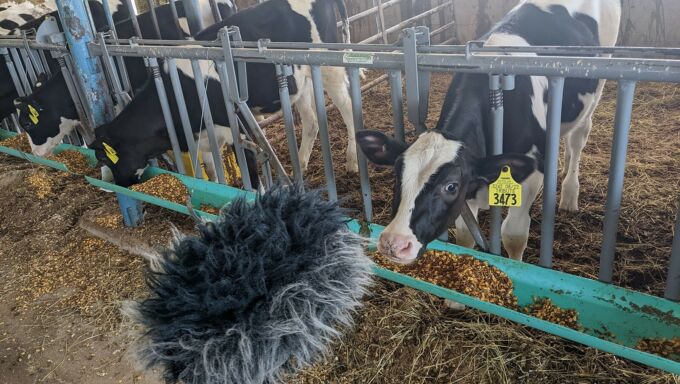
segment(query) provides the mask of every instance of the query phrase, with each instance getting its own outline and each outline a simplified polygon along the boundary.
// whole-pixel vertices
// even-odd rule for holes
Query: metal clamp
[[[263,53],[266,49],[267,51],[267,45],[272,42],[271,41],[270,39],[259,39],[257,42],[258,53]]]
[[[471,40],[473,41],[468,41],[465,46],[465,56],[466,60],[469,60],[473,55],[473,49],[476,48],[482,48],[486,42],[482,40]]]

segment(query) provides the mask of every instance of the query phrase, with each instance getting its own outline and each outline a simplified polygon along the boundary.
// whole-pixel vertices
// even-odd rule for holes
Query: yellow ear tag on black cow
[[[499,178],[496,181],[489,185],[489,206],[512,207],[517,207],[521,206],[522,186],[513,179],[509,166],[504,166],[501,171]]]
[[[114,148],[109,145],[108,144],[103,142],[103,146],[105,151],[106,156],[111,160],[113,164],[116,164],[119,160],[119,156],[118,158],[117,153]]]
[[[38,120],[39,115],[38,111],[31,105],[30,104],[27,106],[29,114],[28,112],[28,114],[30,119],[34,125],[37,124],[38,124],[39,118]]]

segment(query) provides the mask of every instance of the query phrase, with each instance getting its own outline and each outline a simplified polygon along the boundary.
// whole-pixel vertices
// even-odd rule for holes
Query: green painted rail
[[[637,350],[633,347],[642,339],[670,339],[680,337],[680,303],[588,279],[441,242],[432,242],[428,248],[448,251],[458,255],[465,254],[486,262],[507,274],[514,284],[514,292],[521,306],[529,305],[536,298],[550,298],[558,307],[577,310],[582,331],[578,331],[548,322],[523,313],[499,306],[401,274],[377,267],[373,268],[377,276],[447,299],[453,300],[473,308],[592,347],[659,369],[680,375],[680,362]],[[149,178],[162,173],[168,173],[177,177],[185,184],[192,195],[192,204],[197,207],[204,203],[214,207],[222,207],[234,199],[242,196],[253,201],[256,195],[238,189],[205,181],[150,167],[143,177]],[[182,213],[188,214],[187,207],[89,177],[85,177],[89,183],[103,189],[118,192],[149,203]],[[0,152],[65,171],[65,166],[57,162],[40,158],[8,148],[0,146]],[[94,153],[90,150],[61,144],[59,151],[71,149],[79,150],[94,162]],[[383,228],[377,225],[369,225],[370,235],[374,239],[378,237]],[[348,224],[350,230],[360,233],[361,225],[352,219]],[[199,216],[214,220],[215,215],[198,211]],[[0,130],[0,140],[13,134]]]

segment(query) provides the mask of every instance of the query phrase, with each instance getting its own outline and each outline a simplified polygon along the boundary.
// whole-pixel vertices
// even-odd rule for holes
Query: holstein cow
[[[226,26],[238,26],[244,41],[254,41],[265,38],[275,41],[298,42],[339,42],[334,6],[336,4],[344,24],[345,41],[349,40],[345,7],[342,0],[271,0],[240,12],[208,28],[197,35],[196,40],[214,41],[220,29]],[[96,129],[97,140],[89,146],[97,150],[98,159],[111,168],[117,184],[126,186],[138,182],[148,160],[171,148],[155,88],[150,86],[138,94],[130,105],[112,122]],[[295,73],[289,80],[292,100],[300,112],[303,125],[303,141],[301,149],[301,157],[306,164],[318,127],[316,120],[309,67],[295,67]],[[274,66],[270,64],[247,63],[249,106],[264,113],[271,113],[281,108]],[[210,165],[212,157],[204,126],[202,122],[202,110],[189,60],[177,60],[178,72],[192,127],[199,140],[199,148],[202,152],[211,177],[215,177]],[[326,89],[340,110],[350,134],[350,145],[348,149],[348,169],[355,169],[354,132],[346,72],[341,68],[324,68],[323,73]],[[217,73],[212,63],[200,61],[202,72],[206,78],[207,97],[220,146],[231,142],[231,132]],[[180,121],[174,98],[174,93],[170,87],[167,74],[163,73],[174,122]],[[104,143],[113,148],[118,154],[116,164],[106,154]],[[176,129],[181,129],[181,124],[175,124]],[[183,134],[179,132],[177,136],[181,138]]]
[[[8,35],[26,23],[42,16],[52,11],[51,9],[28,2],[22,3],[10,3],[0,4],[0,35]]]
[[[548,79],[541,76],[516,76],[516,89],[505,93],[503,156],[489,156],[492,148],[492,132],[487,74],[456,74],[448,91],[436,128],[419,136],[410,146],[372,130],[358,133],[359,144],[369,160],[376,164],[394,166],[396,179],[393,202],[393,219],[379,238],[379,250],[396,262],[406,264],[414,261],[424,250],[426,245],[437,238],[455,219],[457,243],[467,247],[475,246],[472,237],[460,217],[461,208],[467,199],[475,215],[480,208],[488,209],[488,184],[498,178],[502,167],[509,166],[515,180],[522,183],[522,207],[510,208],[502,226],[502,241],[511,259],[520,260],[527,245],[530,221],[530,209],[542,186],[542,156],[545,150]],[[488,46],[614,46],[617,40],[621,10],[620,0],[534,0],[521,2],[483,38]],[[566,157],[567,171],[562,187],[560,210],[577,211],[579,161],[592,125],[592,115],[601,96],[604,81],[577,79],[567,79],[565,83],[561,131],[567,140]]]
[[[15,109],[13,102],[18,96],[9,71],[6,64],[3,59],[0,59],[0,97],[0,120],[10,115]],[[61,31],[61,23],[56,10],[52,12],[33,18],[26,22],[17,25],[16,22],[4,24],[13,29],[1,31],[11,35],[19,35],[21,31],[25,30],[38,29],[47,16],[51,16],[56,18],[58,25]],[[91,0],[88,3],[95,27],[99,32],[108,29],[108,25],[104,13],[103,6],[99,1]],[[112,18],[117,22],[130,18],[126,6],[125,8],[121,2],[117,2],[111,5],[113,11]],[[51,72],[55,73],[59,72],[59,66],[48,52],[45,56]],[[6,19],[5,11],[0,11],[0,20],[6,21],[12,18]],[[46,79],[42,78],[34,85],[37,87],[43,85]],[[17,17],[24,19],[28,19],[28,15],[19,13]],[[65,91],[65,85],[63,87]]]
[[[40,156],[48,156],[64,137],[80,126],[79,117],[63,77],[61,73],[57,73],[54,77],[37,89],[29,96],[18,98],[13,102],[19,115],[19,123],[28,134],[33,154]],[[181,34],[174,25],[170,5],[165,5],[155,8],[162,39],[179,40],[189,36],[189,31],[187,25],[182,1],[177,1],[177,10],[182,32]],[[135,89],[140,88],[144,85],[148,77],[148,73],[142,58],[126,57],[125,62],[131,84]],[[157,38],[150,11],[137,16],[142,37],[150,39]],[[128,38],[136,36],[130,19],[116,24],[116,30],[119,38]],[[200,5],[201,16],[206,24],[214,23],[208,0],[201,0]],[[230,0],[217,1],[222,17],[227,17],[235,12],[235,8]],[[30,118],[29,106],[39,113],[37,122]]]

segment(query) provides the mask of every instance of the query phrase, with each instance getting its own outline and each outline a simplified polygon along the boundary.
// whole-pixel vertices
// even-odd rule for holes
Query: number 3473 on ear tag
[[[509,166],[504,166],[501,171],[499,178],[494,182],[489,185],[489,206],[512,207],[517,207],[521,206],[522,188],[521,184],[516,182],[513,178]]]

